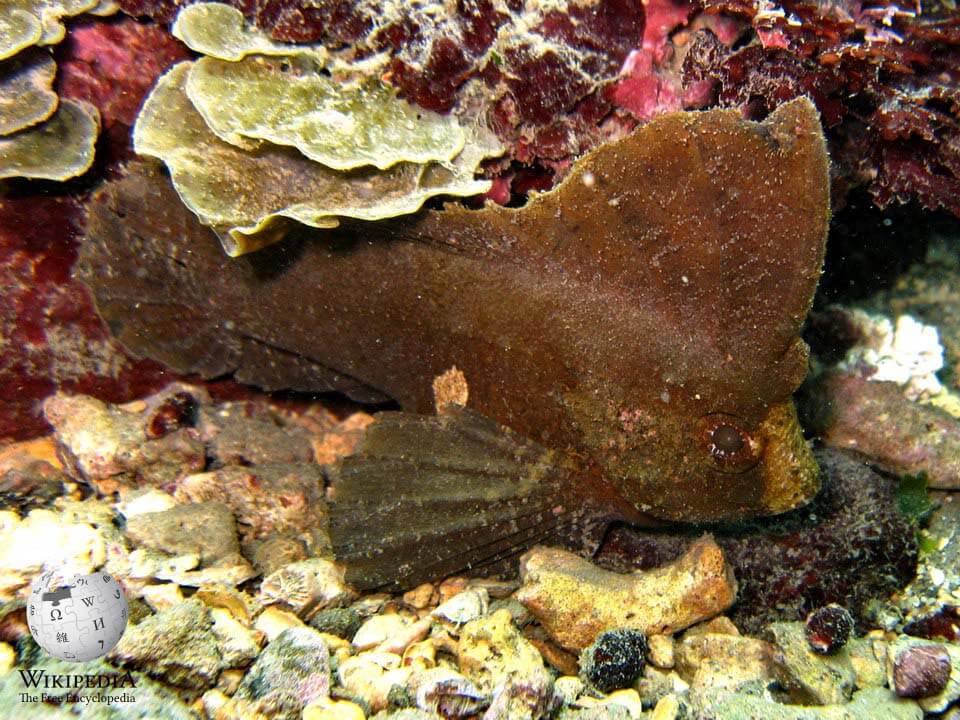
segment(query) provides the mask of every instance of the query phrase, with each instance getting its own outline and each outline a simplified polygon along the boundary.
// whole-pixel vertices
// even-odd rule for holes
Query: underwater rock
[[[918,554],[915,524],[899,511],[896,495],[897,480],[873,472],[855,454],[825,449],[816,452],[821,469],[821,493],[808,506],[778,517],[745,524],[713,527],[714,537],[736,577],[739,586],[738,601],[727,614],[744,633],[759,634],[768,623],[778,620],[803,620],[812,611],[831,602],[846,606],[859,622],[864,622],[867,605],[876,598],[884,597],[909,582],[916,571]],[[702,529],[659,531],[646,531],[614,527],[594,561],[603,567],[620,571],[654,568],[678,558]]]
[[[20,592],[29,593],[27,586],[46,564],[52,567],[69,567],[79,574],[90,574],[106,563],[109,539],[103,531],[94,524],[46,509],[34,509],[23,519],[12,510],[0,511],[0,599],[10,599]]]
[[[687,632],[676,644],[676,671],[696,692],[717,687],[732,690],[758,682],[765,687],[777,678],[776,665],[776,649],[772,644],[761,639],[735,635],[715,633],[691,634]]]
[[[597,461],[635,505],[656,515],[710,517],[776,512],[803,502],[815,491],[814,466],[790,407],[790,396],[806,371],[805,348],[797,336],[820,271],[828,207],[826,160],[818,121],[809,103],[798,101],[782,108],[763,125],[744,124],[733,112],[680,114],[658,118],[629,137],[585,157],[561,187],[521,208],[450,209],[392,222],[353,225],[226,265],[212,235],[192,221],[155,171],[136,165],[125,180],[108,185],[92,203],[82,270],[119,339],[130,349],[209,376],[231,372],[264,388],[339,389],[358,399],[393,397],[408,411],[431,412],[433,379],[455,365],[469,382],[471,407],[521,434],[561,448],[578,445]],[[716,412],[731,413],[751,438],[767,441],[763,461],[739,473],[721,471],[718,463],[753,463],[753,454],[714,457],[702,440],[723,420]],[[152,279],[148,285],[134,281],[128,262]],[[392,523],[410,527],[399,512]],[[677,457],[696,459],[680,468]]]
[[[185,204],[207,225],[217,229],[228,255],[233,256],[256,250],[281,238],[282,217],[316,228],[336,228],[341,216],[373,221],[417,211],[427,198],[437,195],[473,195],[487,191],[489,182],[473,179],[480,160],[499,153],[499,147],[489,134],[477,130],[449,167],[439,164],[398,163],[383,171],[360,168],[346,175],[309,160],[292,148],[267,144],[250,153],[220,140],[208,127],[202,115],[192,106],[187,94],[189,79],[196,65],[184,61],[161,78],[144,105],[134,128],[134,151],[163,160],[170,170],[172,181]],[[236,187],[251,189],[237,194]]]
[[[64,484],[68,479],[59,468],[43,460],[34,460],[6,469],[4,462],[0,461],[0,509],[12,509],[23,515],[33,509],[49,506],[57,496],[64,494]]]
[[[153,414],[149,403],[130,409],[109,405],[89,396],[58,393],[44,402],[44,417],[54,426],[60,456],[72,473],[106,493],[112,492],[117,486],[145,483],[154,486],[172,482],[182,475],[202,469],[205,462],[204,449],[193,428],[186,427],[158,438],[148,436],[148,427]]]
[[[322,610],[311,617],[308,624],[320,633],[328,633],[347,640],[351,640],[361,625],[360,615],[355,610],[348,608],[330,608]]]
[[[893,598],[898,624],[902,622],[904,632],[908,635],[931,639],[942,639],[955,642],[960,640],[960,609],[957,605],[957,598],[960,593],[960,573],[955,569],[960,568],[960,502],[952,495],[948,495],[932,511],[923,532],[923,541],[927,547],[921,557],[915,576],[907,587]]]
[[[0,63],[0,136],[7,135],[46,120],[55,112],[59,100],[52,88],[57,66],[48,52],[41,50],[25,52],[9,60]]]
[[[346,604],[356,597],[356,592],[344,582],[344,568],[328,560],[317,558],[313,558],[285,565],[266,577],[261,584],[259,599],[263,605],[281,603],[289,607],[299,615],[304,616],[310,612]]]
[[[489,693],[502,684],[530,682],[535,684],[540,678],[548,682],[550,677],[537,650],[522,635],[513,623],[510,613],[506,610],[499,610],[491,615],[471,621],[461,629],[457,653],[457,660],[460,671],[475,683],[481,691]]]
[[[100,129],[99,113],[92,105],[67,99],[60,102],[52,116],[38,125],[31,126],[0,138],[0,179],[18,177],[62,181],[82,174],[88,170],[93,163],[95,143]]]
[[[744,718],[762,718],[766,720],[873,720],[881,717],[887,720],[921,720],[924,714],[915,701],[899,698],[886,688],[868,688],[854,693],[850,702],[844,704],[813,707],[777,703],[771,697],[762,695],[732,694],[723,690],[706,695],[698,704],[698,713],[713,720],[740,720]]]
[[[311,463],[313,456],[310,433],[305,429],[264,408],[260,403],[228,403],[204,409],[200,422],[203,438],[215,460],[223,465],[259,466],[269,464]]]
[[[135,624],[128,626],[117,646],[109,653],[108,658],[119,665],[137,668],[172,685],[195,689],[209,688],[213,685],[221,668],[221,658],[216,637],[212,631],[213,621],[206,606],[198,600],[190,599],[161,612],[147,617]]]
[[[208,472],[186,476],[178,484],[174,494],[179,501],[200,502],[213,500],[225,502],[237,519],[244,550],[250,556],[261,553],[255,541],[285,538],[303,543],[305,551],[312,555],[329,554],[330,542],[327,534],[328,518],[327,506],[323,496],[323,478],[319,467],[309,463],[286,464],[269,463],[250,467],[230,466]]]
[[[233,698],[253,702],[257,711],[278,719],[299,720],[303,708],[311,702],[329,695],[330,683],[329,653],[325,644],[316,632],[308,628],[293,628],[285,631],[271,641],[247,672]]]
[[[606,571],[569,552],[550,548],[534,548],[521,559],[521,574],[523,585],[516,596],[534,615],[555,641],[565,648],[579,650],[592,643],[600,632],[630,627],[646,634],[671,634],[721,612],[732,605],[737,595],[737,584],[721,550],[708,536],[692,544],[685,554],[672,564],[644,572],[622,574]]]
[[[767,630],[768,637],[778,648],[780,652],[776,659],[782,670],[781,680],[795,702],[817,705],[832,705],[846,703],[850,700],[856,685],[856,675],[847,650],[842,649],[831,655],[826,655],[813,651],[807,642],[804,625],[798,622],[779,622],[770,624]]]
[[[185,92],[212,132],[225,142],[242,148],[259,147],[261,141],[297,148],[304,156],[329,168],[344,171],[370,165],[382,171],[400,162],[424,164],[433,162],[450,163],[464,149],[468,135],[455,118],[424,110],[396,97],[395,91],[374,78],[346,83],[334,79],[314,59],[290,56],[245,58],[235,63],[207,57],[194,62],[186,79]]]
[[[900,475],[926,474],[929,487],[936,489],[960,489],[960,420],[939,408],[914,402],[906,398],[897,384],[888,382],[874,382],[855,374],[829,371],[807,386],[802,406],[807,426],[819,436],[826,445],[858,452],[885,469]]]
[[[57,50],[58,68],[57,90],[61,97],[87,102],[98,108],[106,137],[99,145],[97,166],[109,176],[115,174],[118,163],[127,161],[132,155],[130,132],[143,101],[159,76],[176,62],[190,57],[188,51],[162,28],[137,22],[130,18],[117,18],[108,23],[82,20],[72,25],[65,41]]]
[[[225,504],[217,502],[204,502],[179,505],[164,511],[138,514],[127,519],[125,533],[133,544],[149,548],[173,555],[196,554],[204,567],[220,564],[227,564],[237,559],[240,549],[233,515]]]

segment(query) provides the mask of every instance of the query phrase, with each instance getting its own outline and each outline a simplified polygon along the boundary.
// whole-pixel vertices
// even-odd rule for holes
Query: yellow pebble
[[[302,714],[302,720],[367,720],[363,710],[356,704],[348,701],[332,700],[325,698],[313,702],[304,707]]]
[[[0,675],[5,674],[11,671],[16,662],[16,654],[12,646],[4,642],[0,642]]]
[[[668,694],[659,700],[651,714],[650,720],[675,720],[679,713],[679,701],[676,695]]]

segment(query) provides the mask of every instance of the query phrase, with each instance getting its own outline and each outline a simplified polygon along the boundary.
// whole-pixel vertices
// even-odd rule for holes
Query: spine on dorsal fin
[[[349,581],[362,588],[400,589],[461,572],[488,572],[505,569],[511,560],[536,543],[583,541],[576,544],[595,545],[612,512],[603,512],[586,498],[577,496],[574,471],[558,462],[557,454],[526,439],[478,413],[449,405],[442,415],[432,416],[393,412],[380,413],[355,453],[329,467],[332,542],[337,559],[345,563]]]

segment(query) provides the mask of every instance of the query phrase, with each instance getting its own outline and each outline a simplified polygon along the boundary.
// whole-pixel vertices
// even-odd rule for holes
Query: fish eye
[[[701,447],[711,458],[716,467],[721,471],[737,473],[746,471],[753,467],[760,461],[760,444],[745,427],[745,423],[736,417],[725,413],[713,413],[701,418],[699,431]]]

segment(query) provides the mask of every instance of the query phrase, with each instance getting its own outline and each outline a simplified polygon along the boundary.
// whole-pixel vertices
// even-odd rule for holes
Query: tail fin
[[[443,415],[431,416],[392,412],[379,413],[356,452],[327,469],[331,485],[331,536],[337,558],[346,564],[348,580],[362,588],[400,589],[459,572],[498,569],[534,544],[566,536],[587,538],[602,519],[585,503],[571,502],[572,470],[560,466],[557,455],[476,412],[448,405]]]

